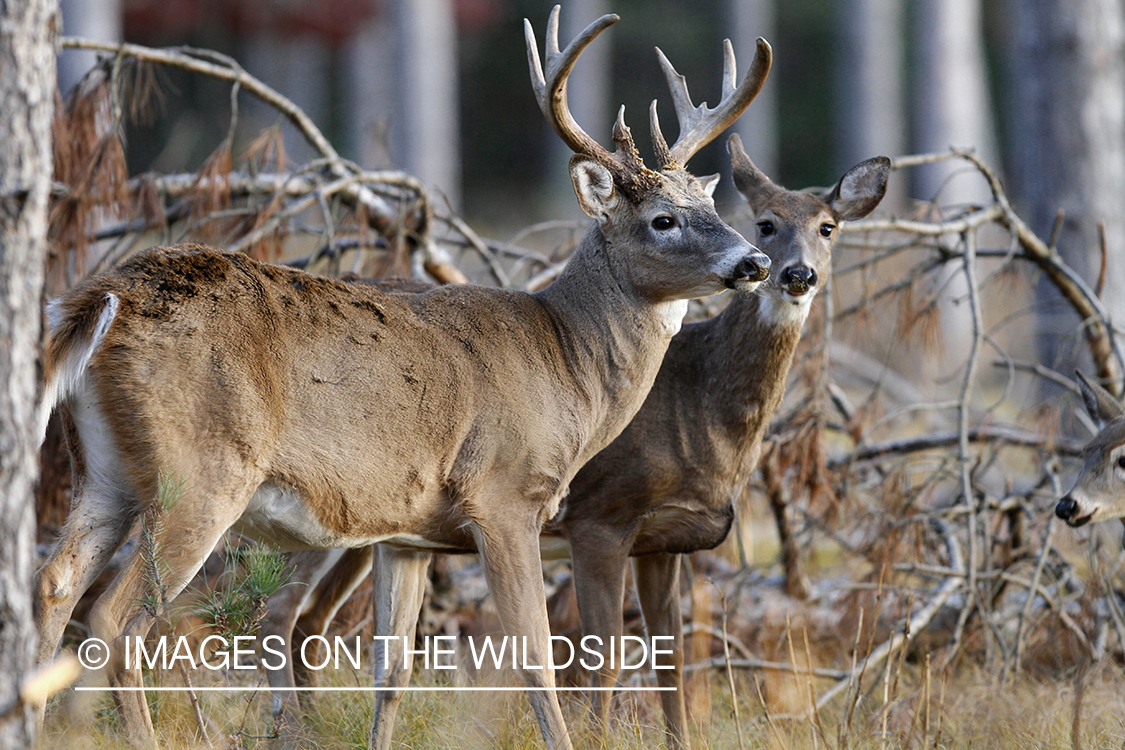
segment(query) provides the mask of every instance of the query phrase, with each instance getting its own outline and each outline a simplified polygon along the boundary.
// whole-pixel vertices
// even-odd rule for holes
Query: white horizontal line
[[[509,692],[579,692],[594,691],[648,692],[675,691],[675,687],[653,687],[649,686],[629,687],[555,687],[551,688],[517,687],[493,687],[473,686],[469,687],[423,686],[411,686],[398,688],[386,687],[297,687],[274,688],[267,686],[237,687],[216,686],[188,687],[102,687],[76,686],[75,691],[104,692],[136,692],[140,691],[167,692],[288,692],[296,691],[307,692],[379,692],[386,691],[419,692],[474,692],[478,691]]]

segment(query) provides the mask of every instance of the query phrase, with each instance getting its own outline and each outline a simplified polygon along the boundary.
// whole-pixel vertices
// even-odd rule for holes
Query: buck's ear
[[[720,181],[721,175],[719,174],[714,174],[696,178],[699,180],[704,191],[707,196],[712,197],[715,190]]]
[[[727,149],[731,159],[733,180],[737,189],[747,201],[754,215],[760,214],[770,199],[783,190],[769,179],[752,161],[743,148],[740,136],[735,132],[728,138]]]
[[[600,221],[608,217],[609,212],[615,207],[619,198],[610,171],[598,162],[586,156],[576,155],[570,159],[570,171],[575,191],[581,208],[587,215]]]
[[[844,220],[854,220],[866,216],[875,208],[885,195],[891,163],[887,157],[879,156],[862,162],[848,170],[824,200]]]
[[[1079,387],[1083,397],[1086,408],[1092,419],[1101,427],[1120,418],[1125,415],[1125,409],[1119,401],[1103,387],[1097,383],[1088,379],[1081,371],[1076,371]]]

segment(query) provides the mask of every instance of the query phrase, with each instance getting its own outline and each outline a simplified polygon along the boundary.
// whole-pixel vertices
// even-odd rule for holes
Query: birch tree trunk
[[[375,4],[378,11],[355,28],[341,50],[339,117],[341,121],[341,152],[368,169],[400,169],[413,175],[446,198],[455,211],[460,209],[462,190],[462,168],[460,126],[458,34],[455,3],[451,0],[387,0]]]
[[[36,566],[34,492],[38,472],[35,408],[39,390],[38,362],[41,342],[41,311],[47,228],[47,210],[52,171],[51,132],[55,90],[55,43],[58,25],[58,0],[6,0],[0,3],[0,343],[0,420],[0,748],[28,748],[34,744],[35,724],[29,707],[19,705],[19,684],[33,667],[37,645],[32,600],[34,570]]]
[[[1051,236],[1059,210],[1065,213],[1056,244],[1060,253],[1093,287],[1105,273],[1102,298],[1118,331],[1125,322],[1125,116],[1125,10],[1119,0],[1010,0],[1007,15],[1016,24],[1011,51],[1012,131],[1011,178],[1017,208],[1026,215],[1032,228],[1043,237]],[[1081,341],[1073,335],[1081,323],[1059,298],[1050,283],[1041,283],[1037,292],[1040,361],[1067,374],[1082,363],[1082,352],[1063,348],[1063,341]],[[1105,222],[1105,253],[1103,258],[1097,223]],[[1120,383],[1112,386],[1120,394]]]
[[[62,19],[62,33],[106,42],[120,42],[123,35],[122,0],[59,0]],[[96,64],[98,56],[94,51],[69,49],[58,53],[58,89],[64,96]]]
[[[836,8],[839,33],[834,92],[836,173],[840,174],[859,162],[877,155],[894,156],[907,153],[908,124],[903,98],[904,54],[904,29],[902,0],[838,0]],[[906,206],[903,180],[892,180],[882,206],[884,211],[902,211]]]
[[[758,168],[768,175],[778,176],[779,149],[777,119],[777,105],[778,87],[776,75],[771,75],[754,101],[732,126],[731,132],[738,132],[747,151]],[[762,37],[773,44],[777,42],[776,8],[774,0],[760,0],[754,3],[743,0],[726,0],[724,14],[739,68],[738,72],[739,80],[744,76],[754,57],[757,37]],[[725,142],[727,134],[720,139]]]
[[[916,152],[944,152],[952,147],[973,149],[987,163],[996,163],[992,110],[987,82],[989,77],[985,60],[980,0],[918,0],[912,5],[916,77],[913,102]],[[914,187],[914,197],[940,204],[982,204],[992,199],[989,187],[981,176],[949,161],[918,169]],[[967,288],[960,262],[953,262],[942,270],[938,288],[943,290],[939,299],[945,355],[967,352],[972,329],[969,306],[957,303],[967,296]],[[946,364],[946,357],[938,357],[936,352],[927,352],[928,365],[941,372]]]
[[[461,167],[459,126],[457,29],[453,2],[449,0],[393,0],[387,4],[395,41],[395,118],[392,124],[392,142],[398,164],[431,187],[441,191],[456,211],[461,204]]]

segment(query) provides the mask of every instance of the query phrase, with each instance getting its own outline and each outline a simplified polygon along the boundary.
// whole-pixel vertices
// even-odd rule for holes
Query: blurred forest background
[[[566,0],[559,37],[564,45],[598,15],[613,11],[623,18],[584,53],[569,83],[571,108],[583,128],[606,144],[620,103],[647,157],[647,105],[655,97],[668,124],[673,111],[652,47],[660,45],[699,99],[717,100],[722,38],[731,38],[744,73],[758,35],[771,41],[775,65],[765,88],[736,126],[750,155],[775,181],[790,188],[832,185],[850,165],[879,153],[895,158],[889,194],[873,217],[847,225],[834,253],[831,287],[818,299],[760,467],[737,502],[738,523],[723,548],[691,558],[690,599],[693,665],[718,667],[716,626],[728,612],[735,651],[834,667],[819,700],[762,698],[770,712],[797,713],[859,688],[867,662],[909,669],[912,689],[928,684],[930,670],[947,673],[970,658],[992,676],[1027,670],[1059,677],[1088,662],[1108,668],[1075,678],[1074,716],[1080,715],[1082,687],[1104,677],[1108,694],[1123,695],[1119,665],[1125,661],[1125,558],[1109,524],[1079,532],[1063,529],[1050,510],[1074,474],[1082,443],[1091,433],[1070,378],[1077,365],[1121,396],[1123,360],[1113,324],[1125,319],[1125,7],[1121,0]],[[64,35],[179,49],[179,63],[138,49],[111,56],[68,97],[99,56],[64,44],[58,85],[67,103],[57,124],[52,293],[152,242],[201,239],[277,260],[280,249],[299,251],[288,260],[331,273],[386,271],[358,260],[420,250],[432,278],[444,257],[480,282],[531,289],[550,282],[585,226],[566,173],[569,153],[545,123],[531,95],[522,23],[531,19],[541,45],[551,2],[524,0],[63,0]],[[439,603],[434,632],[482,621],[469,567],[453,590],[463,601]],[[40,541],[49,542],[66,513],[68,488],[45,481],[40,506]],[[718,193],[719,212],[752,237],[746,210],[726,178]],[[794,659],[789,614],[816,639],[846,644]],[[722,137],[691,161],[693,174],[730,173]],[[346,633],[369,624],[370,601],[357,596],[339,618]],[[131,112],[154,79],[162,93],[157,113]],[[290,99],[298,110],[239,79],[239,67]],[[885,689],[879,718],[884,737],[893,695]],[[857,674],[852,643],[868,643]],[[68,474],[56,442],[57,465],[45,477]],[[1035,710],[1013,710],[1014,725],[1042,712]]]
[[[1016,209],[1039,236],[1052,238],[1066,262],[1091,283],[1100,277],[1111,317],[1125,320],[1125,265],[1116,261],[1125,251],[1125,9],[1117,0],[622,0],[566,0],[562,19],[564,40],[602,13],[616,12],[624,19],[580,59],[569,88],[572,108],[584,129],[607,142],[616,107],[623,103],[644,151],[648,102],[657,97],[668,119],[672,111],[652,48],[658,44],[692,84],[694,97],[715,100],[722,38],[729,37],[743,66],[749,64],[755,37],[764,36],[775,47],[775,66],[764,90],[737,126],[752,158],[777,182],[793,187],[831,184],[845,168],[868,156],[970,149],[998,171]],[[187,45],[224,52],[306,111],[341,154],[367,169],[398,168],[419,178],[482,234],[499,238],[540,220],[580,217],[564,168],[569,155],[544,123],[530,93],[522,26],[525,16],[541,31],[552,2],[534,0],[63,0],[64,34],[156,46]],[[153,127],[129,126],[126,143],[130,173],[195,171],[226,135],[232,101],[226,83],[168,68],[160,72],[166,110]],[[978,174],[957,175],[949,163],[914,170],[909,181],[897,181],[883,209],[901,215],[916,210],[915,200],[985,203],[990,193]],[[1059,334],[1070,337],[1078,321],[1056,315],[1058,296],[1044,286],[1038,302],[1041,359],[1056,363]],[[234,152],[279,118],[275,111],[248,100],[238,122]],[[60,89],[65,93],[95,62],[94,52],[65,50],[60,59]],[[721,142],[706,148],[691,165],[697,175],[728,170]],[[291,132],[285,137],[290,159],[302,163],[313,151]],[[721,210],[736,200],[728,179],[718,195]]]

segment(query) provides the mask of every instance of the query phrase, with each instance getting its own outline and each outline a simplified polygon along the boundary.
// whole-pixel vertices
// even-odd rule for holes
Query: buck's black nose
[[[1069,521],[1077,511],[1078,507],[1077,503],[1068,495],[1060,499],[1056,506],[1055,511],[1056,516],[1062,520]]]
[[[801,265],[788,268],[782,273],[781,283],[791,294],[799,296],[808,292],[811,288],[817,284],[818,279],[816,271],[810,267]]]
[[[756,253],[745,257],[739,262],[736,271],[736,277],[743,278],[753,281],[763,281],[768,278],[769,271],[771,264],[769,257],[762,253]]]

